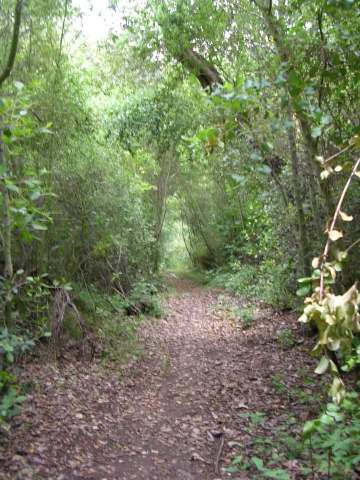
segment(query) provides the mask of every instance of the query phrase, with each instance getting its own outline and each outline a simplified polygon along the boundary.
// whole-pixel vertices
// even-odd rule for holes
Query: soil
[[[230,312],[247,304],[220,291],[204,288],[187,281],[173,278],[172,282],[177,291],[166,299],[164,319],[147,321],[140,333],[145,355],[125,370],[119,371],[114,365],[105,367],[100,361],[69,361],[62,364],[28,365],[22,377],[31,383],[31,392],[13,426],[13,430],[1,455],[0,479],[109,480],[214,480],[230,478],[244,480],[258,477],[247,473],[228,473],[224,470],[239,448],[244,452],[251,448],[252,439],[247,428],[246,413],[262,412],[267,415],[267,422],[262,431],[265,437],[290,411],[303,421],[312,415],[310,406],[295,402],[290,392],[296,387],[311,393],[315,386],[304,384],[303,369],[313,372],[314,362],[309,356],[312,339],[302,337],[294,313],[278,312],[261,305],[252,305],[255,320],[250,328],[244,329],[242,323]],[[297,340],[290,350],[281,349],[278,332],[284,329],[291,330]],[[295,460],[287,465],[291,478],[297,478],[298,466]],[[274,378],[283,378],[283,388],[274,388]]]

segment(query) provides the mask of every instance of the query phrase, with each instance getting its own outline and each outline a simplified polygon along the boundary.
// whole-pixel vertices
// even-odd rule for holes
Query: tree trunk
[[[13,275],[13,268],[11,242],[11,224],[9,198],[9,193],[4,181],[0,182],[0,192],[2,196],[3,207],[2,205],[3,237],[4,265],[5,292],[4,313],[5,322],[8,326],[11,322],[11,302],[12,298],[11,283]],[[23,0],[17,0],[14,12],[14,21],[12,37],[9,53],[3,70],[0,74],[0,88],[10,75],[14,65],[18,46],[22,12]],[[0,116],[0,170],[3,170],[4,175],[7,171],[7,167],[5,154],[5,147],[3,141],[3,133],[2,124],[3,120]]]
[[[319,187],[323,197],[328,215],[331,216],[334,210],[334,203],[327,180],[321,181],[320,176],[321,171],[320,164],[317,162],[316,157],[318,153],[317,143],[311,135],[311,127],[307,118],[301,108],[297,105],[296,98],[289,88],[287,88],[288,94],[290,99],[291,107],[300,125],[305,146],[309,161],[319,182]],[[263,16],[282,62],[288,65],[288,72],[297,72],[291,60],[289,52],[284,42],[284,33],[280,31],[280,28],[276,19],[271,11],[267,9],[262,9]]]
[[[4,265],[4,269],[3,273],[5,281],[5,290],[4,313],[4,317],[7,326],[11,323],[11,300],[12,296],[11,291],[11,283],[13,275],[12,249],[11,246],[11,220],[10,216],[9,193],[4,181],[3,179],[0,184],[2,200],[2,218]],[[3,132],[0,125],[0,170],[6,173],[7,167],[5,153],[5,148],[2,137],[3,137]]]
[[[297,219],[299,235],[299,239],[302,267],[302,273],[305,277],[310,275],[309,248],[308,238],[306,228],[306,224],[302,201],[301,189],[299,181],[299,162],[296,145],[295,131],[293,126],[288,129],[288,136],[290,149],[291,159],[292,182],[295,200],[295,204],[297,213]],[[289,118],[292,118],[291,111],[289,111]]]

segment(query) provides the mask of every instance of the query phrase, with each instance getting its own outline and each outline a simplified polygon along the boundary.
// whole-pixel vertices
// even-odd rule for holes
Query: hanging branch
[[[181,53],[178,57],[178,59],[183,66],[196,76],[204,89],[212,90],[213,86],[223,84],[223,81],[215,67],[202,56],[190,48]]]
[[[19,34],[21,22],[22,9],[23,5],[23,0],[17,0],[14,13],[14,24],[12,37],[10,50],[6,65],[3,71],[0,75],[0,87],[4,82],[10,75],[13,68],[17,51],[19,38]]]
[[[356,175],[360,164],[360,157],[356,162],[348,179],[343,190],[336,208],[330,227],[328,231],[328,237],[321,260],[321,265],[320,288],[320,301],[322,301],[324,297],[325,287],[324,277],[325,275],[325,271],[323,267],[326,263],[330,248],[331,242],[332,242],[331,235],[335,230],[335,226],[344,200],[348,189],[354,176]]]

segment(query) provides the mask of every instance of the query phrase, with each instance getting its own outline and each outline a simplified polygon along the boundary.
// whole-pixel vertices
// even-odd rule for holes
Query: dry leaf
[[[315,257],[314,259],[313,257],[312,264],[312,268],[315,269],[319,268],[320,263],[320,259],[319,257]]]
[[[336,230],[332,230],[328,233],[330,240],[334,242],[343,237],[343,233],[340,231]]]
[[[344,212],[340,211],[339,214],[342,220],[346,222],[349,222],[353,220],[353,216],[351,215],[349,215]]]

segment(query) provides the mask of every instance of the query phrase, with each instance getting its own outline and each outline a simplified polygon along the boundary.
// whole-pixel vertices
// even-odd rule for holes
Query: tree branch
[[[9,54],[7,62],[5,67],[3,71],[0,75],[0,87],[4,82],[9,76],[11,72],[14,65],[16,55],[18,46],[19,35],[21,20],[22,10],[23,4],[23,0],[17,0],[14,13],[14,24],[11,45]]]
[[[182,54],[177,57],[180,63],[196,76],[204,89],[208,88],[211,90],[214,85],[219,84],[223,84],[223,81],[215,67],[210,63],[203,57],[192,49],[186,49]]]
[[[328,230],[328,237],[321,260],[321,264],[320,289],[320,301],[322,301],[324,297],[325,291],[325,281],[324,283],[325,272],[323,267],[326,263],[330,248],[331,242],[330,234],[335,228],[336,223],[344,200],[348,189],[354,176],[355,176],[360,164],[360,157],[356,162],[342,192],[335,211],[331,224]]]

